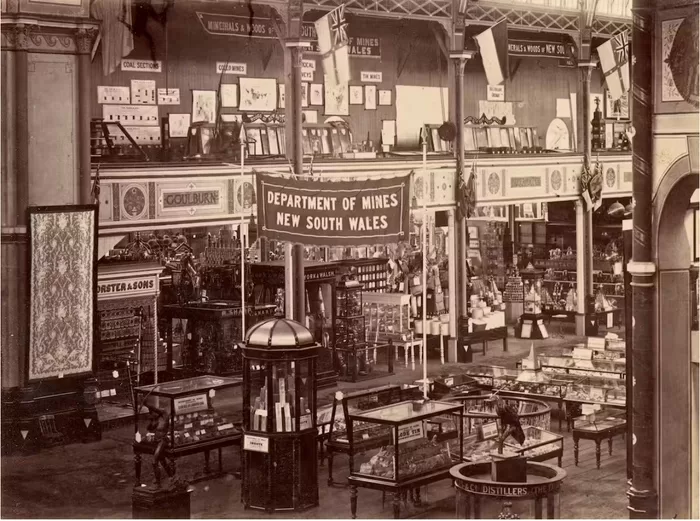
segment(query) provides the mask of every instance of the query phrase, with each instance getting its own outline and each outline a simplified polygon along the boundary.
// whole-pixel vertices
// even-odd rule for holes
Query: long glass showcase
[[[359,448],[364,440],[372,438],[381,438],[387,441],[375,451],[367,450],[360,454],[356,451],[351,466],[351,477],[371,477],[398,483],[426,474],[448,470],[453,463],[451,451],[445,441],[451,437],[458,438],[461,431],[461,418],[462,406],[455,403],[414,400],[384,406],[366,411],[349,414],[348,435],[352,448]],[[461,458],[461,447],[453,457]],[[442,430],[436,429],[434,425],[439,425]]]
[[[134,388],[134,395],[139,411],[148,410],[148,414],[135,414],[135,439],[134,443],[136,484],[141,484],[141,454],[154,454],[160,446],[164,449],[164,456],[172,459],[199,452],[205,452],[205,472],[209,473],[209,451],[240,443],[241,438],[240,421],[240,392],[236,389],[242,385],[242,378],[205,375],[179,380]],[[219,470],[221,471],[221,454],[219,454]],[[160,475],[155,475],[157,482]]]

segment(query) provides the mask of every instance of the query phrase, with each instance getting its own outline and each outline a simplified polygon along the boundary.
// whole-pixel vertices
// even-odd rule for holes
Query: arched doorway
[[[659,514],[661,518],[696,518],[698,514],[698,450],[697,446],[698,428],[698,365],[692,362],[693,342],[698,340],[691,335],[692,314],[691,303],[691,266],[694,260],[695,229],[689,234],[687,224],[690,199],[698,188],[699,178],[695,163],[685,156],[674,163],[663,176],[654,200],[655,256],[658,270],[657,287],[657,316],[656,339],[657,393],[656,430],[658,466],[657,487],[659,494]]]

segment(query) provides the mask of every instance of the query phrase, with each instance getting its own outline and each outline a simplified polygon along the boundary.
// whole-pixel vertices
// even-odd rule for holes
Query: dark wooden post
[[[628,492],[630,518],[658,518],[658,498],[654,483],[655,436],[654,411],[656,399],[656,383],[653,347],[654,323],[654,288],[656,267],[652,260],[652,167],[653,147],[652,124],[653,117],[652,94],[653,73],[661,73],[652,67],[652,57],[654,53],[654,14],[655,0],[634,0],[631,62],[632,66],[632,123],[636,133],[632,143],[633,159],[633,229],[632,262],[627,266],[632,278],[632,369],[633,405],[631,432],[633,452],[632,482]]]

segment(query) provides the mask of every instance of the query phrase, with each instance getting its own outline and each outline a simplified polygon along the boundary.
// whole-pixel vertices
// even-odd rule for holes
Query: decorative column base
[[[629,503],[628,507],[630,519],[653,519],[658,518],[658,494],[653,490],[636,490],[634,487],[630,486],[627,493]]]

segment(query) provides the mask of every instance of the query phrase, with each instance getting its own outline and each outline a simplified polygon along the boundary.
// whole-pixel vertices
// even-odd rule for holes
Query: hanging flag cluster
[[[322,61],[325,78],[325,82],[332,88],[349,83],[350,77],[348,24],[345,17],[345,6],[344,3],[315,22],[315,27],[318,39],[318,46]]]
[[[613,101],[620,99],[630,88],[629,54],[629,41],[627,32],[623,32],[618,34],[597,48],[601,66],[605,77],[606,83]]]
[[[458,220],[473,217],[476,204],[476,191],[475,187],[476,165],[477,164],[473,163],[468,179],[465,184],[464,177],[461,172],[458,172],[457,192],[456,195],[457,209],[456,216]]]
[[[485,31],[474,37],[478,45],[487,79],[489,85],[501,85],[508,77],[508,36],[507,21],[505,18]]]
[[[602,204],[603,169],[598,157],[592,172],[584,166],[580,180],[582,192],[581,194],[585,201],[588,209],[595,212]]]

